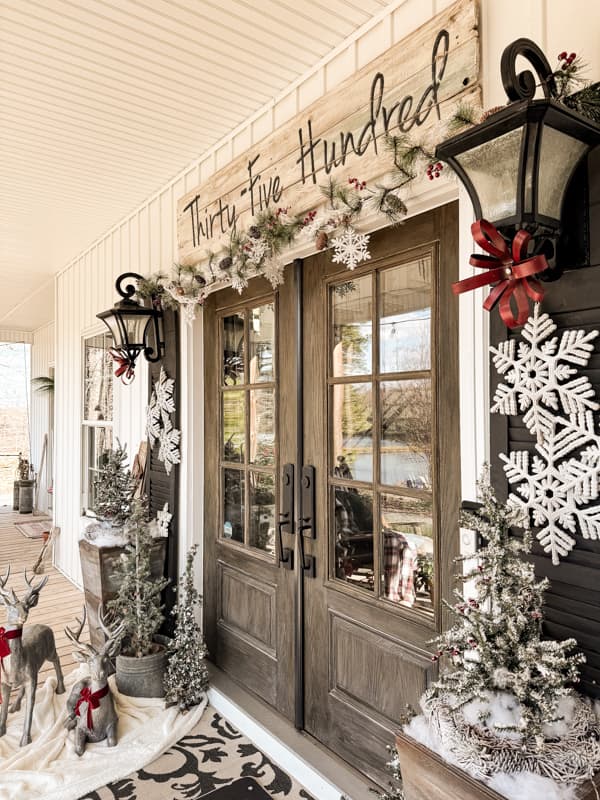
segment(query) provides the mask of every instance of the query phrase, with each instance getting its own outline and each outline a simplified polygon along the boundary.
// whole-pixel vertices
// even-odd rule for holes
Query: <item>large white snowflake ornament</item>
[[[352,270],[360,263],[371,258],[368,247],[370,238],[369,234],[361,234],[349,226],[342,233],[331,240],[331,245],[334,250],[334,254],[331,260],[335,263],[340,263]]]
[[[532,434],[540,441],[543,434],[550,432],[554,417],[552,413],[562,409],[564,414],[580,413],[589,410],[597,410],[600,406],[594,399],[594,391],[589,381],[584,377],[576,377],[577,369],[570,365],[586,366],[594,347],[593,340],[598,335],[597,331],[570,330],[563,333],[559,343],[558,337],[549,338],[557,327],[548,315],[540,312],[539,304],[535,304],[533,317],[529,318],[521,333],[526,342],[517,342],[513,338],[499,344],[498,348],[490,348],[493,354],[493,362],[499,374],[504,376],[506,383],[501,383],[496,390],[491,411],[508,415],[514,415],[525,412],[524,423]]]
[[[504,375],[508,385],[500,384],[494,398],[493,412],[510,415],[525,411],[524,421],[530,433],[537,438],[534,455],[525,450],[500,455],[509,483],[516,484],[516,494],[510,494],[510,501],[524,510],[537,529],[536,536],[555,565],[572,550],[576,542],[574,535],[579,532],[584,538],[600,539],[600,505],[596,502],[600,495],[600,437],[597,433],[593,412],[600,408],[589,380],[583,376],[576,377],[578,371],[569,364],[586,366],[593,350],[592,342],[598,335],[598,331],[565,331],[559,343],[557,337],[547,340],[557,327],[547,314],[541,314],[537,305],[532,316],[524,327],[523,336],[530,344],[519,343],[516,353],[514,340],[503,342],[497,349],[490,348],[495,355],[493,361],[499,373]]]
[[[158,459],[164,463],[166,473],[169,475],[173,466],[180,463],[181,459],[179,445],[181,437],[181,431],[173,427],[169,418],[163,420],[163,424],[159,436],[159,448]]]
[[[153,393],[156,398],[156,403],[160,411],[161,415],[169,414],[175,412],[175,404],[173,396],[175,383],[174,379],[168,377],[164,367],[161,366],[158,380],[153,384]]]
[[[154,389],[151,395],[150,402],[147,408],[146,415],[146,431],[151,448],[153,448],[159,436],[161,427],[161,410],[158,404]]]

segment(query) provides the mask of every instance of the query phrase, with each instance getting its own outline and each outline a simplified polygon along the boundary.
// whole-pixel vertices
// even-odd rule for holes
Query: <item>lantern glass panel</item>
[[[122,332],[118,317],[112,312],[101,318],[109,330],[115,347],[119,348],[123,346],[122,337]]]
[[[134,314],[122,313],[122,317],[127,333],[128,341],[130,345],[143,345],[144,341],[144,333],[149,321],[149,318],[147,314]]]
[[[524,128],[520,127],[455,156],[456,160],[468,176],[479,198],[483,219],[493,222],[513,216],[517,210],[517,188],[519,176],[519,165]]]
[[[538,212],[546,216],[556,219],[560,219],[563,199],[572,173],[589,146],[585,143],[577,140],[565,133],[547,125],[543,128],[539,165]]]

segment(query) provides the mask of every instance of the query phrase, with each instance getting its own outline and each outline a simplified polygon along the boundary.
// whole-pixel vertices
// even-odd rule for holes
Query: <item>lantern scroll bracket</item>
[[[501,60],[501,75],[504,89],[510,101],[527,100],[533,99],[539,84],[541,86],[547,100],[557,97],[557,89],[551,66],[542,50],[532,40],[520,37],[507,46],[503,52]],[[530,70],[516,71],[516,61],[519,56],[526,58],[535,70],[539,79],[539,83]]]

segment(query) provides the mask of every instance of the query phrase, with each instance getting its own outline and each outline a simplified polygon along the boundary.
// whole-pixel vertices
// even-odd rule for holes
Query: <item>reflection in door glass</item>
[[[371,373],[372,369],[372,280],[370,275],[334,286],[332,291],[333,345],[333,376],[363,375]]]
[[[245,391],[239,390],[222,392],[223,414],[223,460],[231,462],[243,462],[245,446]]]
[[[252,390],[248,393],[249,403],[250,431],[250,462],[257,465],[266,466],[273,466],[275,462],[275,401],[273,389],[261,389],[259,390]]]
[[[427,256],[417,261],[382,271],[380,277],[380,314],[379,327],[380,369],[382,373],[428,370],[430,366],[431,288],[431,257]]]
[[[380,438],[381,482],[388,485],[431,490],[432,408],[431,380],[427,378],[417,380],[387,381],[381,383],[381,429]]]
[[[244,542],[244,526],[245,480],[243,472],[235,469],[223,469],[223,529],[222,534],[224,538],[228,538],[240,542]]]
[[[365,481],[373,481],[373,430],[372,383],[335,384],[332,390],[332,429],[334,462],[333,467],[334,475],[341,478]]]
[[[222,362],[222,380],[224,385],[230,386],[244,383],[244,315],[240,313],[223,318],[222,341],[223,345]]]
[[[251,472],[249,477],[250,485],[250,523],[249,537],[251,546],[270,553],[274,553],[275,547],[275,491],[274,476],[270,474],[263,474]]]
[[[274,352],[274,305],[270,303],[250,310],[249,327],[249,349],[250,383],[268,382],[274,380],[274,366],[273,362]]]
[[[381,494],[381,526],[383,541],[383,595],[386,599],[412,606],[417,602],[428,605],[432,604],[433,592],[434,558],[432,504],[431,497],[420,498],[385,494]]]
[[[373,496],[372,492],[346,487],[333,487],[333,493],[335,528],[335,565],[336,577],[353,585],[370,591],[374,591],[373,525]]]

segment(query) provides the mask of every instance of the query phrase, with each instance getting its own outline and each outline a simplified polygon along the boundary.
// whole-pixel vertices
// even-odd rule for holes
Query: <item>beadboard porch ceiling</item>
[[[0,326],[30,330],[53,318],[52,277],[77,254],[230,131],[277,96],[358,29],[383,12],[391,0],[139,0],[0,0],[0,164],[2,187],[0,199]]]

